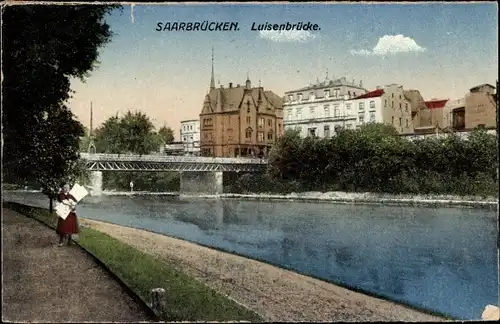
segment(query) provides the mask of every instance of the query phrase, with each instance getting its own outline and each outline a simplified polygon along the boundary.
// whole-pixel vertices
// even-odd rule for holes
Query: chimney
[[[232,88],[233,84],[231,81],[229,84],[229,88]]]
[[[363,85],[362,80],[360,80],[359,84],[359,88],[360,86],[362,89]]]

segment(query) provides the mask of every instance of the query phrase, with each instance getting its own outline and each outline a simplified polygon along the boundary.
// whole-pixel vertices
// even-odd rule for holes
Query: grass
[[[126,244],[103,233],[89,228],[80,228],[79,243],[99,259],[130,288],[144,300],[149,300],[150,289],[159,287],[164,288],[167,308],[166,312],[161,316],[164,321],[247,321],[258,322],[262,321],[260,316],[222,295],[191,277],[175,269],[167,263],[151,255],[142,252]],[[4,203],[5,207],[41,221],[54,228],[58,217],[44,209],[12,203]]]

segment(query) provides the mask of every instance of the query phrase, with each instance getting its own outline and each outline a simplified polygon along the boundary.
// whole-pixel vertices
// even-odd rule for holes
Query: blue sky
[[[115,34],[110,43],[100,51],[99,65],[84,84],[74,80],[73,89],[77,92],[69,103],[81,121],[88,125],[88,106],[93,100],[95,123],[100,123],[118,111],[139,110],[149,115],[157,126],[168,124],[178,132],[180,120],[197,118],[210,81],[211,61],[211,46],[215,47],[215,76],[225,87],[229,82],[244,84],[247,71],[253,84],[257,85],[260,77],[262,86],[283,96],[285,92],[325,78],[327,69],[330,78],[345,76],[348,80],[363,80],[364,87],[372,89],[379,85],[398,83],[409,89],[419,89],[425,98],[460,98],[473,86],[483,83],[494,83],[498,74],[498,12],[496,3],[428,4],[318,4],[270,4],[134,5],[132,15],[130,5],[111,14],[107,20]],[[229,32],[205,31],[155,31],[157,22],[192,21],[238,21],[239,31]],[[268,38],[257,31],[250,31],[252,23],[295,23],[301,21],[318,24],[322,30],[310,33],[283,34]],[[301,41],[292,41],[299,34],[303,36]],[[276,41],[277,37],[288,41]]]

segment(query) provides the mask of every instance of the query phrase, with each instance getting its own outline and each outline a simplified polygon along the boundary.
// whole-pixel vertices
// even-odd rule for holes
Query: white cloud
[[[276,42],[305,42],[315,38],[317,36],[309,31],[302,31],[292,30],[288,31],[282,30],[284,31],[260,31],[259,34],[262,39],[270,40]]]
[[[361,49],[363,50],[351,50],[351,54],[356,55],[362,55],[366,56],[371,55],[382,56],[399,54],[400,53],[419,52],[423,52],[427,50],[427,49],[418,45],[412,38],[399,34],[400,35],[386,35],[380,38],[379,38],[378,42],[375,47],[371,50]]]

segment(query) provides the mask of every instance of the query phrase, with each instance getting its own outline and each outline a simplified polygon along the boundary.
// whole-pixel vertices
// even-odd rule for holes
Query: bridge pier
[[[102,171],[93,171],[90,173],[91,187],[92,187],[91,194],[93,196],[101,196],[102,194],[103,183],[102,176]]]
[[[189,171],[185,171],[180,173],[180,194],[200,194],[215,195],[223,193],[223,171],[209,171],[199,172]]]

